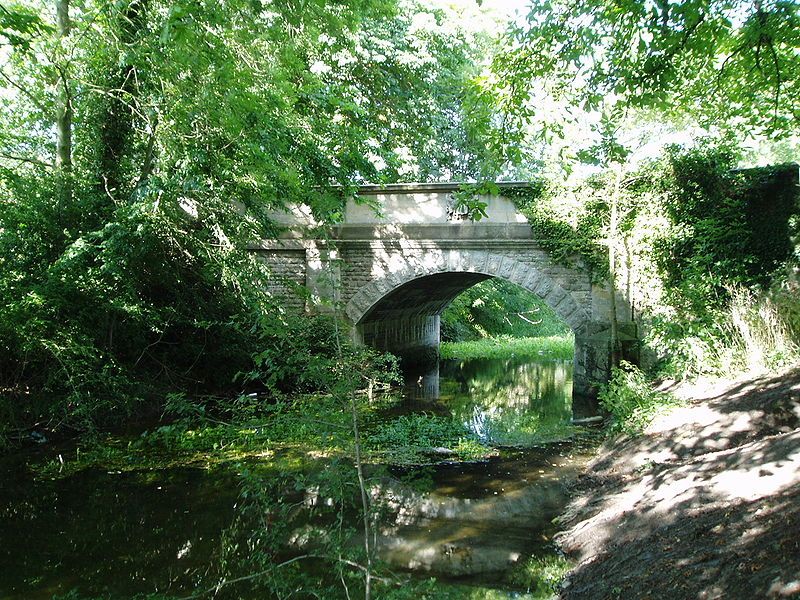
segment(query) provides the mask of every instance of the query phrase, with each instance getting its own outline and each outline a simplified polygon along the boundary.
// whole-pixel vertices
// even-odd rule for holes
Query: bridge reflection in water
[[[540,444],[549,434],[561,436],[571,419],[572,363],[560,360],[490,359],[463,361],[445,361],[424,371],[407,371],[404,402],[398,410],[451,417],[464,424],[486,443],[503,448],[497,457],[478,462],[394,469],[393,476],[371,490],[374,499],[383,502],[387,509],[378,542],[381,558],[396,568],[434,574],[439,578],[498,584],[508,570],[521,561],[552,554],[551,538],[556,529],[552,522],[566,503],[565,481],[575,476],[587,456],[568,442]],[[400,482],[418,475],[429,480],[427,492]]]

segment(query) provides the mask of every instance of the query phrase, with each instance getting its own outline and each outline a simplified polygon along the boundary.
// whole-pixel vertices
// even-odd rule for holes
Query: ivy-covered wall
[[[795,241],[800,231],[800,166],[793,163],[775,166],[742,171],[742,193],[746,208],[746,220],[749,232],[747,241],[748,253],[757,259],[750,267],[753,277],[762,277],[773,272],[793,256],[795,249]]]
[[[751,169],[737,169],[737,149],[703,142],[692,149],[671,147],[659,158],[634,168],[618,164],[576,185],[541,181],[505,191],[528,219],[536,237],[555,261],[565,264],[580,262],[590,267],[594,282],[609,281],[609,252],[614,251],[616,289],[631,302],[632,315],[640,324],[655,357],[672,357],[681,368],[704,370],[703,363],[725,343],[736,324],[731,321],[732,290],[744,290],[766,301],[778,301],[790,328],[800,333],[800,304],[787,292],[793,264],[800,274],[800,198],[796,163]]]

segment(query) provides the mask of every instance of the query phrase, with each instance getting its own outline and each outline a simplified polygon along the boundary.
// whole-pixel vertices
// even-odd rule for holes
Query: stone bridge
[[[441,313],[458,294],[481,281],[495,276],[518,285],[541,297],[575,332],[573,397],[582,400],[595,398],[598,384],[608,379],[610,359],[610,295],[608,285],[593,283],[591,274],[576,257],[570,266],[552,259],[535,238],[528,222],[502,194],[503,187],[521,184],[499,184],[500,196],[483,196],[488,217],[476,222],[454,209],[453,195],[459,184],[402,184],[385,186],[365,186],[359,189],[359,203],[349,201],[342,224],[336,227],[327,241],[310,234],[315,223],[301,208],[275,216],[288,227],[278,240],[266,240],[255,248],[272,268],[271,290],[290,310],[320,311],[333,299],[351,328],[354,341],[397,354],[407,361],[437,354]],[[618,321],[628,340],[635,339],[630,309],[624,298],[617,297]],[[311,292],[310,300],[291,292],[299,285]]]

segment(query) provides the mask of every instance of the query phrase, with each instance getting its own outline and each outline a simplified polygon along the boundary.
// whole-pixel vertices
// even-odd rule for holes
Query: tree
[[[232,375],[247,368],[258,343],[258,324],[265,312],[277,310],[259,282],[271,276],[247,248],[252,241],[275,233],[268,211],[295,202],[305,202],[324,223],[340,218],[345,197],[357,182],[468,175],[480,171],[490,119],[469,90],[479,42],[457,28],[445,27],[444,14],[409,3],[374,0],[334,3],[306,1],[288,3],[131,0],[115,3],[57,1],[48,6],[18,6],[0,11],[0,35],[9,45],[0,68],[6,88],[0,96],[0,387],[22,424],[36,422],[79,426],[162,402],[165,390],[215,398],[237,393]]]
[[[569,106],[591,112],[610,102],[623,109],[654,109],[662,115],[689,114],[707,125],[740,126],[775,137],[784,137],[796,130],[800,121],[800,70],[796,58],[800,43],[800,6],[795,2],[780,0],[721,0],[658,1],[630,0],[594,0],[579,3],[554,0],[533,5],[526,25],[512,29],[508,41],[510,50],[498,59],[496,66],[504,88],[530,90],[531,84],[555,98],[566,98]],[[520,94],[518,105],[530,113],[533,108],[524,106],[531,95]]]

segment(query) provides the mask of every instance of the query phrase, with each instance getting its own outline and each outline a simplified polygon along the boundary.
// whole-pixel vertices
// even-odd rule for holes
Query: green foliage
[[[665,275],[665,283],[690,301],[709,303],[711,293],[724,298],[723,289],[725,284],[764,285],[770,277],[791,255],[789,218],[796,209],[791,170],[782,167],[741,171],[734,170],[736,156],[729,148],[702,146],[687,152],[674,147],[667,152],[660,184],[665,189],[664,206],[672,226],[669,237],[659,244],[659,265]],[[700,280],[707,282],[697,292],[693,289]]]
[[[800,272],[795,269],[795,272],[771,287],[768,298],[786,328],[786,333],[796,345],[800,345],[800,283],[797,276]]]
[[[250,332],[250,313],[260,301],[269,306],[269,299],[252,284],[244,287],[230,278],[232,269],[254,282],[268,274],[245,251],[211,249],[203,233],[188,233],[179,214],[166,214],[150,199],[114,209],[112,222],[103,225],[92,200],[74,203],[68,210],[59,211],[46,195],[32,203],[11,199],[0,206],[0,262],[4,268],[0,283],[4,317],[0,321],[0,344],[4,349],[0,367],[3,395],[21,425],[36,420],[85,428],[96,420],[119,419],[171,389],[188,393],[223,394],[234,392],[233,373],[246,367],[256,339]]]
[[[602,229],[608,218],[608,209],[604,198],[586,200],[582,197],[579,201],[566,206],[564,202],[565,190],[539,182],[529,187],[507,188],[503,192],[514,201],[517,207],[530,223],[536,239],[550,254],[553,259],[567,266],[583,266],[589,269],[594,280],[601,280],[608,275],[607,253],[598,242],[602,236]],[[565,207],[571,212],[565,213]]]
[[[398,464],[430,462],[442,459],[442,455],[437,454],[436,449],[446,448],[451,454],[445,455],[450,459],[455,457],[464,460],[472,460],[485,457],[490,450],[478,442],[463,424],[450,418],[424,414],[412,414],[401,416],[387,423],[381,424],[376,431],[367,432],[365,442],[367,448],[377,451],[383,460]]]
[[[526,337],[563,335],[569,333],[569,328],[544,301],[520,287],[504,280],[493,278],[476,284],[455,298],[441,316],[441,338],[448,341],[461,341],[500,336]]]
[[[342,585],[355,590],[363,587],[363,578],[358,567],[365,562],[361,546],[349,542],[358,534],[344,519],[344,515],[357,511],[355,471],[352,466],[331,461],[327,469],[311,472],[293,471],[269,474],[242,466],[239,473],[240,492],[234,519],[230,527],[223,533],[218,554],[208,567],[204,593],[243,594],[259,593],[271,597],[280,597],[298,590],[312,590],[330,598],[344,596]]]
[[[565,360],[571,360],[574,356],[574,337],[570,334],[557,336],[525,338],[498,337],[466,342],[443,342],[440,349],[441,358],[473,359],[480,358],[521,358],[526,357]]]
[[[516,99],[519,119],[529,116],[535,103],[529,97],[541,98],[547,94],[564,100],[569,108],[593,112],[609,101],[618,104],[620,111],[635,108],[657,110],[668,119],[678,113],[689,114],[710,125],[741,125],[777,136],[785,136],[796,130],[800,72],[794,58],[800,45],[798,5],[793,2],[775,1],[754,3],[739,1],[721,3],[708,0],[675,3],[617,2],[594,0],[577,4],[563,0],[533,4],[526,24],[513,26],[507,38],[512,51],[498,55],[495,70],[505,92]]]
[[[13,47],[28,50],[36,37],[52,32],[52,27],[48,26],[36,12],[29,7],[14,2],[0,7],[0,38],[4,39]]]
[[[552,591],[526,593],[517,591],[513,592],[488,586],[451,583],[436,580],[432,578],[428,581],[420,580],[411,580],[398,585],[394,589],[390,588],[382,592],[382,598],[389,600],[506,600],[510,597],[519,600],[551,600],[555,597]]]
[[[648,347],[661,359],[667,359],[672,374],[730,373],[750,363],[749,356],[766,357],[763,364],[780,365],[794,355],[790,344],[775,342],[781,351],[756,351],[752,338],[779,339],[769,331],[783,331],[776,318],[786,322],[787,335],[792,335],[795,303],[790,293],[791,265],[796,264],[797,210],[796,166],[789,165],[737,171],[738,149],[725,139],[721,141],[705,140],[688,149],[671,147],[658,159],[633,168],[621,165],[571,186],[554,187],[545,193],[528,192],[533,207],[545,207],[557,222],[565,240],[580,240],[568,232],[576,223],[585,223],[583,241],[594,247],[597,259],[608,252],[602,245],[616,252],[616,288],[628,296],[647,336]],[[752,299],[747,314],[763,313],[769,296],[774,296],[773,308],[780,309],[771,323],[749,327],[763,334],[742,336],[740,324],[766,321],[761,317],[734,320],[731,289],[762,289],[762,300]],[[611,198],[614,202],[616,233],[611,235]],[[571,242],[566,241],[559,250],[565,254]],[[608,275],[599,265],[593,272]],[[556,257],[559,251],[550,247]]]
[[[359,364],[365,366],[370,373],[364,375],[387,381],[397,380],[397,360],[390,355],[381,355],[367,348],[356,347],[339,338],[341,325],[328,316],[288,316],[272,313],[264,316],[259,326],[259,351],[253,354],[253,369],[241,375],[249,387],[268,392],[272,397],[279,397],[289,394],[307,393],[329,388],[331,381],[342,369],[342,364]]]
[[[215,412],[258,389],[279,396],[291,390],[318,390],[333,358],[329,325],[285,318],[265,289],[271,273],[248,248],[255,241],[278,233],[269,212],[302,201],[325,223],[337,222],[355,182],[437,178],[444,172],[472,178],[493,160],[482,141],[492,124],[471,81],[484,39],[446,23],[443,13],[404,2],[365,1],[345,4],[264,5],[244,0],[222,3],[150,1],[70,3],[70,35],[58,34],[51,12],[13,4],[0,7],[0,39],[9,42],[0,113],[0,431],[4,437],[33,425],[90,429],[161,411],[167,393],[180,394]],[[67,165],[56,166],[52,128],[67,99],[73,115]]]
[[[547,556],[545,557],[533,557],[515,566],[510,576],[512,582],[526,589],[527,593],[532,593],[534,598],[551,598],[558,592],[560,584],[572,566],[563,556]]]
[[[612,431],[622,432],[633,435],[641,433],[656,416],[680,404],[675,398],[668,394],[657,391],[637,367],[623,360],[618,367],[612,368],[612,375],[608,384],[602,387],[598,397],[602,408],[613,416]]]
[[[98,596],[94,595],[88,596],[81,594],[79,590],[74,589],[64,594],[57,594],[52,597],[52,600],[113,600],[112,596],[108,595],[104,595]],[[177,596],[168,595],[160,593],[141,593],[130,597],[130,600],[178,600]]]
[[[651,346],[664,352],[668,359],[660,368],[666,373],[682,376],[707,375],[728,376],[741,372],[775,371],[800,361],[800,341],[791,328],[792,318],[798,311],[798,297],[779,296],[778,304],[767,295],[738,287],[728,287],[725,291],[726,298],[721,307],[709,307],[700,318],[669,322],[658,320],[654,321],[649,341]]]
[[[637,250],[628,276],[636,282],[640,308],[648,313],[648,344],[662,356],[668,356],[670,373],[689,375],[701,373],[730,374],[757,362],[774,366],[781,362],[780,355],[793,356],[790,345],[777,339],[785,339],[783,319],[769,302],[766,291],[772,284],[777,288],[792,259],[793,215],[796,211],[796,168],[785,166],[741,171],[734,169],[736,154],[730,147],[704,144],[690,150],[671,148],[662,159],[632,177],[648,183],[633,185],[631,192],[650,199],[650,206],[636,213],[627,234],[630,246],[651,245],[652,251]],[[789,316],[792,312],[792,302],[785,295],[780,305]],[[761,290],[761,299],[742,293],[741,289]],[[767,344],[753,341],[758,339],[773,340]]]

